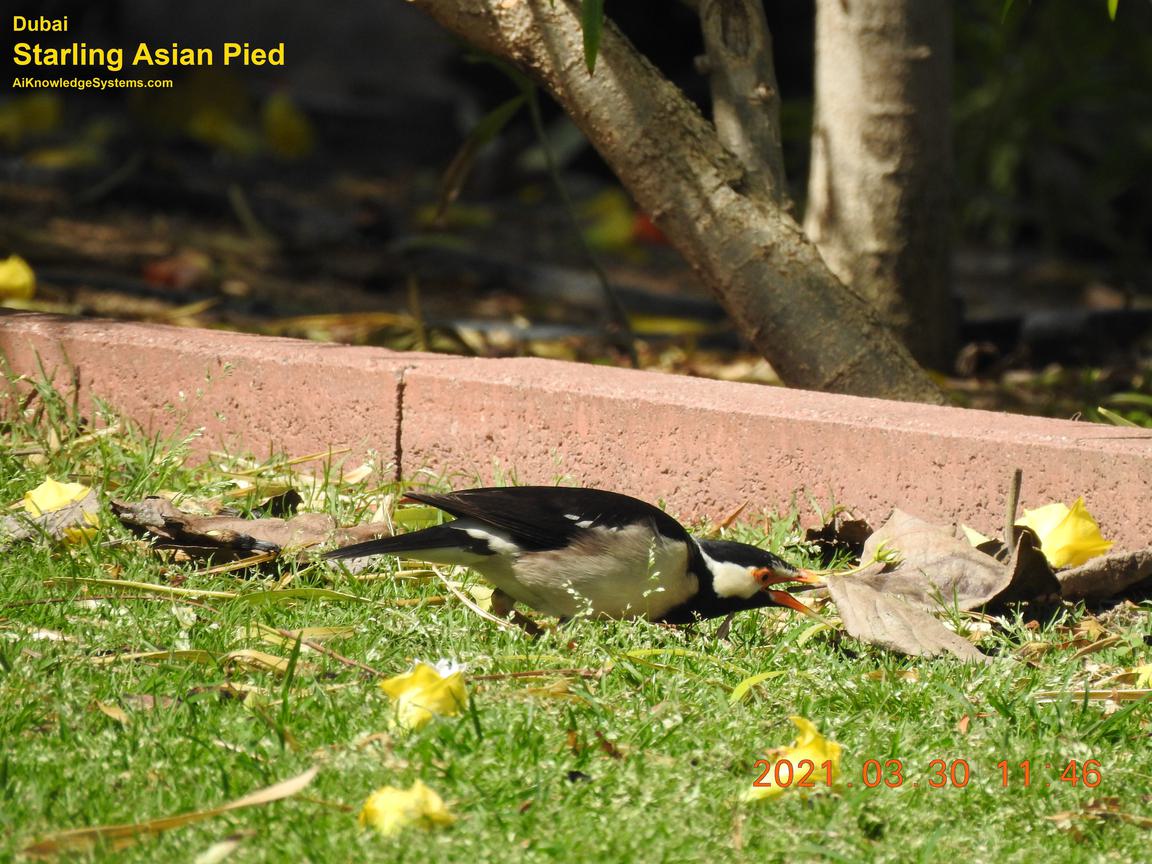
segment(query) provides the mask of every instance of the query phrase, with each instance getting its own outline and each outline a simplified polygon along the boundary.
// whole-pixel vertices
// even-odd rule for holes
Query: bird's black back
[[[436,507],[458,518],[468,518],[504,531],[525,551],[540,551],[563,548],[576,536],[591,527],[613,529],[646,522],[666,538],[690,543],[687,531],[672,517],[648,503],[622,494],[596,489],[542,486],[476,488],[444,494],[408,493],[408,498]]]

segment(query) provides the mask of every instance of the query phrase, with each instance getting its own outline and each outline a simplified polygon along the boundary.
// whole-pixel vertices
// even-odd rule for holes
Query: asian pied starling
[[[407,499],[431,505],[457,517],[453,522],[408,533],[363,542],[327,552],[326,558],[342,559],[389,554],[435,564],[468,566],[494,585],[493,612],[507,616],[517,602],[565,620],[580,615],[608,618],[641,618],[674,625],[774,605],[808,613],[806,607],[778,585],[791,582],[817,584],[814,576],[755,546],[729,541],[693,538],[675,519],[653,506],[632,497],[598,489],[528,486],[468,489],[447,494],[407,493]]]

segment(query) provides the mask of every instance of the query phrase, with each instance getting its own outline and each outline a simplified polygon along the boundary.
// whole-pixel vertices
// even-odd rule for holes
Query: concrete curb
[[[402,473],[424,467],[445,474],[460,486],[503,480],[548,483],[561,479],[667,502],[669,510],[685,518],[719,517],[747,500],[752,514],[763,509],[786,510],[794,499],[809,514],[808,500],[843,503],[875,522],[896,505],[929,518],[963,521],[989,533],[1001,527],[1006,484],[1014,467],[1025,470],[1024,507],[1083,496],[1108,536],[1129,549],[1152,542],[1152,433],[1090,424],[814,393],[533,359],[468,359],[190,329],[20,314],[0,314],[0,352],[18,374],[35,374],[38,360],[64,384],[75,376],[83,397],[99,396],[150,428],[169,433],[203,426],[205,445],[264,453],[273,447],[295,455],[347,444],[357,460],[371,450],[392,458]]]

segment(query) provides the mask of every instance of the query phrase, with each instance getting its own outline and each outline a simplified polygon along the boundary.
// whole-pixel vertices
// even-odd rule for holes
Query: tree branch
[[[746,190],[755,184],[740,161],[720,144],[716,131],[674,85],[665,80],[608,21],[605,25],[595,75],[589,75],[584,65],[578,3],[573,0],[412,0],[447,29],[487,51],[519,64],[545,86],[582,130],[642,207],[717,296],[743,334],[767,357],[783,380],[792,386],[920,401],[941,402],[940,392],[899,342],[881,325],[862,300],[836,280],[794,220],[782,208]]]
[[[750,184],[781,206],[790,207],[781,142],[780,117],[781,100],[776,80],[771,41],[761,0],[699,0],[698,11],[706,52],[705,59],[711,87],[713,121],[721,143],[741,160],[750,180]]]

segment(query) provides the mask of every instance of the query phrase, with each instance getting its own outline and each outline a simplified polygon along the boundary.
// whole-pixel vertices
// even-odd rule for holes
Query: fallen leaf
[[[840,745],[822,736],[811,721],[798,715],[789,718],[799,730],[796,740],[789,746],[770,751],[766,756],[772,764],[784,761],[790,762],[792,768],[791,777],[799,781],[800,773],[799,763],[803,760],[810,760],[815,768],[807,781],[827,785],[829,778],[833,784],[838,780],[841,752]],[[749,801],[773,798],[789,790],[798,788],[803,791],[808,787],[798,787],[794,781],[791,785],[753,785],[744,792],[743,799]],[[824,767],[824,762],[831,762],[831,772]]]
[[[1125,702],[1146,700],[1152,697],[1152,688],[1134,689],[1112,688],[1114,689],[1079,689],[1036,691],[1032,695],[1037,702],[1053,702],[1068,698],[1076,700]]]
[[[765,681],[775,678],[784,676],[786,673],[782,670],[776,670],[760,673],[747,677],[742,680],[733,688],[729,698],[729,702],[734,704],[743,700],[753,688]]]
[[[613,759],[618,760],[623,759],[625,755],[618,745],[607,738],[601,730],[597,729],[593,731],[599,743],[599,747],[603,753]]]
[[[91,705],[97,710],[116,722],[126,726],[130,724],[130,717],[122,708],[114,704],[97,701]]]
[[[441,826],[450,826],[457,819],[447,808],[440,796],[420,780],[416,780],[409,789],[387,786],[379,788],[368,797],[359,813],[358,822],[362,827],[371,828],[384,836],[394,836],[410,825],[428,830]]]
[[[1072,601],[1081,600],[1101,600],[1116,596],[1152,577],[1152,548],[1146,548],[1131,552],[1119,552],[1095,558],[1081,565],[1061,572],[1057,574],[1064,599]]]
[[[826,565],[831,563],[837,555],[846,553],[856,560],[861,559],[866,541],[874,532],[870,524],[865,520],[851,517],[850,513],[843,509],[836,509],[826,523],[819,528],[809,528],[805,534],[805,540],[809,543],[815,544],[819,550],[822,562]]]
[[[50,478],[24,495],[22,515],[3,517],[0,521],[0,545],[29,539],[46,534],[54,539],[78,542],[91,537],[99,525],[99,501],[94,491],[78,483],[62,483]]]
[[[1106,553],[1113,544],[1102,537],[1098,524],[1087,510],[1082,496],[1069,508],[1062,503],[1049,504],[1033,510],[1024,510],[1024,516],[1015,523],[1032,529],[1040,540],[1041,549],[1049,562],[1054,568],[1075,567]]]
[[[166,498],[154,496],[134,503],[113,500],[110,507],[124,525],[139,534],[153,538],[157,548],[182,550],[195,558],[237,560],[262,552],[277,556],[288,550],[298,550],[332,542],[343,545],[387,534],[387,527],[378,523],[338,529],[332,517],[323,513],[305,513],[286,518],[247,518],[231,516],[199,516],[181,511]]]
[[[211,818],[234,810],[271,803],[297,794],[311,783],[319,769],[314,767],[295,777],[219,806],[141,822],[101,826],[69,830],[53,833],[26,847],[22,853],[34,857],[53,857],[65,852],[90,849],[102,843],[114,850],[124,849],[144,838]]]
[[[250,829],[242,829],[229,835],[222,840],[212,844],[193,860],[192,864],[219,864],[231,856],[240,846],[244,842],[258,835],[257,831]]]
[[[1099,799],[1091,799],[1081,810],[1073,811],[1064,811],[1045,817],[1067,828],[1075,821],[1113,820],[1127,823],[1143,828],[1152,828],[1152,817],[1126,813],[1120,810],[1120,800],[1114,797]]]
[[[287,674],[290,664],[290,659],[251,649],[241,649],[229,652],[221,657],[225,663],[239,665],[257,671],[270,671],[279,675]],[[296,674],[304,674],[316,668],[311,664],[298,660],[296,666]]]
[[[865,545],[862,558],[866,561],[888,553],[896,553],[881,567],[872,567],[851,578],[886,594],[898,596],[909,604],[928,610],[954,607],[965,612],[987,605],[1026,600],[1059,594],[1059,585],[1034,548],[1034,542],[1028,532],[1022,532],[1011,560],[1006,566],[955,536],[951,529],[932,524],[896,509],[889,520],[871,536]]]
[[[845,630],[852,636],[862,641],[905,654],[917,656],[931,656],[948,653],[966,661],[987,662],[989,658],[982,654],[968,641],[950,630],[923,608],[908,603],[898,596],[887,594],[858,579],[844,576],[830,576],[825,579],[828,591],[840,614]]]
[[[394,721],[399,728],[412,731],[421,728],[438,715],[453,716],[461,712],[467,701],[467,694],[463,677],[464,667],[449,661],[441,660],[434,664],[417,661],[410,671],[381,682],[379,686],[394,702]]]

